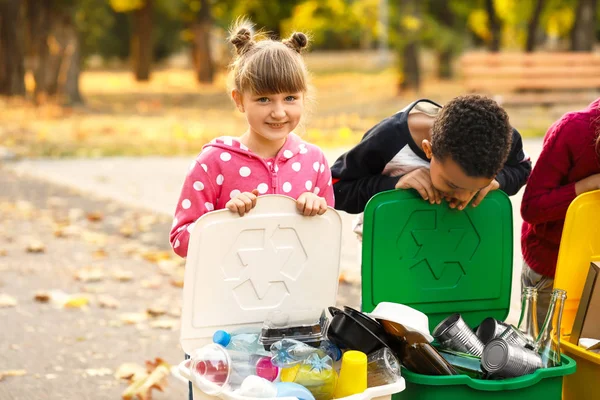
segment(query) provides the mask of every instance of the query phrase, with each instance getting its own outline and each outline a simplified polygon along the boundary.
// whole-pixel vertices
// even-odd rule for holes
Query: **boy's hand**
[[[248,212],[256,206],[257,197],[259,193],[257,189],[255,189],[250,192],[245,192],[241,193],[226,203],[226,208],[233,212],[237,212],[241,216]]]
[[[320,215],[324,214],[327,210],[327,203],[325,199],[311,192],[305,192],[300,195],[297,200],[297,208],[299,212],[305,216],[311,216]]]
[[[447,199],[449,204],[450,208],[455,208],[459,210],[463,210],[471,201],[471,205],[474,207],[478,206],[483,199],[490,191],[499,189],[499,183],[494,179],[489,185],[475,193],[466,201],[462,202],[456,199]]]
[[[440,192],[432,185],[429,168],[421,167],[406,174],[401,177],[395,186],[396,189],[413,189],[417,190],[424,200],[428,201],[432,204],[440,204],[442,199]]]

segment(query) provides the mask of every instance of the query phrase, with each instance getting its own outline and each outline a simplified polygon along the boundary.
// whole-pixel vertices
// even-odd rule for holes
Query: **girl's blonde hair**
[[[281,41],[267,39],[255,41],[252,24],[247,19],[240,19],[231,27],[229,41],[235,46],[236,56],[231,66],[232,82],[233,89],[241,93],[249,92],[255,95],[286,93],[307,92],[309,88],[309,78],[307,69],[301,54],[308,44],[308,39],[306,35],[300,32],[294,32],[288,39]]]

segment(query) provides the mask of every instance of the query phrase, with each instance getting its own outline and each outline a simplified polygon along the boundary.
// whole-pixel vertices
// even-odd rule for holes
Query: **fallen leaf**
[[[151,307],[146,310],[146,312],[152,317],[158,317],[163,315],[167,313],[166,309],[159,307]]]
[[[170,308],[168,312],[168,315],[174,317],[181,317],[181,307],[177,306]]]
[[[119,315],[119,319],[123,322],[130,325],[139,323],[144,321],[148,319],[148,315],[145,313],[124,313]]]
[[[0,294],[0,308],[15,307],[17,304],[17,300],[13,297],[7,294]]]
[[[132,237],[134,235],[135,231],[132,225],[124,225],[120,227],[119,232],[123,237],[128,238]]]
[[[54,228],[54,236],[57,237],[62,238],[75,237],[80,235],[81,233],[81,228],[78,227],[73,225],[56,224]]]
[[[77,280],[84,282],[96,282],[100,281],[104,279],[104,274],[103,269],[96,267],[87,266],[83,267],[76,271],[74,275]]]
[[[89,303],[89,298],[85,296],[81,295],[73,295],[75,296],[70,296],[64,304],[63,306],[66,308],[81,308],[88,305]]]
[[[155,320],[150,322],[149,324],[151,328],[157,329],[161,329],[174,330],[178,327],[179,323],[179,320],[173,319],[162,319],[158,320]]]
[[[27,244],[26,251],[30,253],[41,253],[45,252],[45,244],[38,240],[32,240]]]
[[[171,285],[179,288],[183,288],[184,284],[184,280],[182,279],[171,279],[170,282]]]
[[[141,379],[145,379],[148,375],[146,368],[138,364],[132,363],[125,363],[120,365],[114,375],[116,379],[125,379],[129,380],[138,381]]]
[[[4,377],[12,377],[23,376],[27,374],[26,370],[21,369],[19,370],[10,370],[0,371],[0,381],[2,381]]]
[[[100,295],[97,300],[99,305],[101,308],[105,308],[116,309],[120,307],[120,303],[118,300],[111,296],[107,295]]]
[[[93,222],[97,222],[103,220],[104,216],[101,212],[89,212],[86,214],[86,218],[90,221]]]
[[[87,375],[92,377],[95,376],[105,376],[112,375],[112,370],[108,368],[101,368],[97,369],[86,369],[85,372]]]
[[[47,292],[40,291],[36,292],[34,296],[34,300],[41,303],[45,303],[49,302],[50,298],[50,294]]]
[[[143,288],[152,289],[158,289],[162,284],[162,280],[160,276],[154,276],[149,279],[143,280],[141,281],[141,285]]]
[[[140,400],[150,400],[152,388],[163,392],[167,384],[167,379],[170,374],[170,366],[161,359],[157,358],[154,362],[146,362],[147,370],[149,374],[146,378],[132,381],[128,388],[123,392],[122,397],[123,400],[131,400],[135,399]]]
[[[143,258],[148,261],[153,262],[159,262],[161,260],[171,259],[172,255],[171,251],[147,251],[142,254]]]
[[[107,257],[108,255],[108,253],[103,249],[98,249],[92,253],[92,257],[96,259],[103,259]]]
[[[82,235],[83,238],[86,242],[94,244],[101,247],[107,246],[106,245],[108,239],[106,234],[96,232],[84,231]]]
[[[132,271],[130,271],[118,269],[113,272],[113,275],[114,279],[123,282],[131,281],[132,280],[134,276]]]

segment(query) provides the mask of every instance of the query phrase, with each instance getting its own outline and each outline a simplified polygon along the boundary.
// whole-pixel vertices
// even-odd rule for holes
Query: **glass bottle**
[[[554,289],[551,298],[547,314],[534,346],[534,350],[540,354],[543,367],[547,368],[561,365],[560,352],[560,331],[563,308],[566,297],[566,291],[561,289]],[[553,341],[553,336],[557,337]]]
[[[522,332],[530,343],[534,343],[539,335],[539,331],[537,317],[537,288],[533,287],[524,287],[521,297],[522,302],[520,318],[517,327],[517,329]]]

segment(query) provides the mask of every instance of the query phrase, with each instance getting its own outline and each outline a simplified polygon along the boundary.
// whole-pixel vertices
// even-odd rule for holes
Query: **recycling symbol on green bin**
[[[241,232],[234,242],[233,246],[235,259],[224,263],[222,269],[227,280],[231,282],[234,296],[240,305],[248,309],[279,304],[284,298],[290,294],[286,280],[297,280],[305,266],[307,255],[295,230],[291,228],[277,226],[273,229],[254,229]]]
[[[418,282],[423,289],[438,289],[454,287],[468,274],[468,267],[480,245],[481,239],[467,212],[450,210],[445,211],[433,210],[414,211],[400,232],[397,242],[397,246],[400,252],[400,260],[403,270],[407,267],[411,275],[411,282]]]

